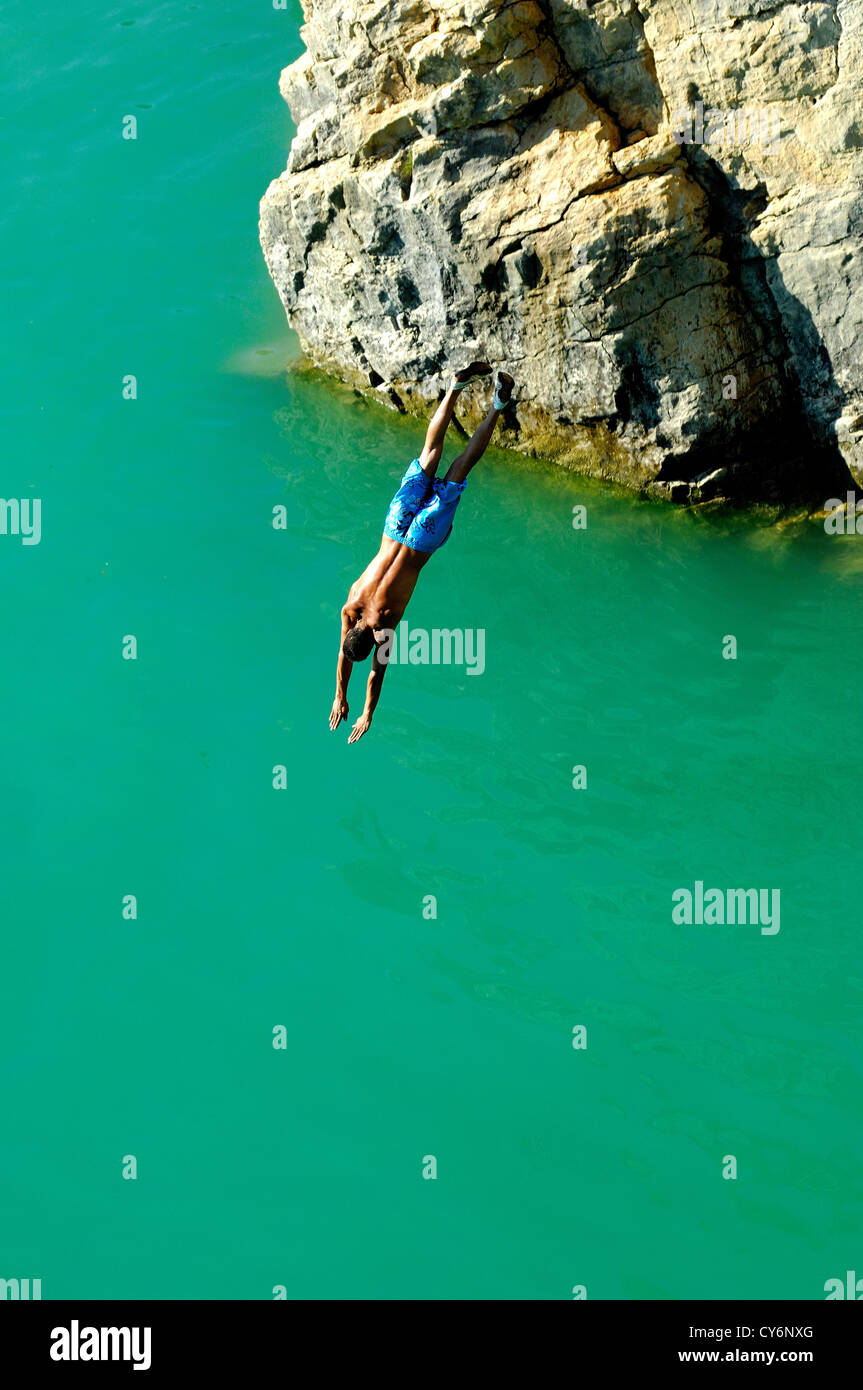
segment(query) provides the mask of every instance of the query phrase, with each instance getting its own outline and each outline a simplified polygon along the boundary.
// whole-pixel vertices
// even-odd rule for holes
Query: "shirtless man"
[[[388,509],[379,552],[352,587],[341,613],[341,636],[336,681],[337,687],[329,722],[333,731],[348,717],[347,689],[354,663],[365,660],[374,649],[362,715],[354,724],[347,743],[355,743],[369,730],[388,665],[380,650],[396,628],[404,613],[421,571],[433,552],[445,543],[451,533],[454,514],[472,467],[480,460],[491,438],[499,415],[512,398],[514,380],[504,372],[497,372],[492,408],[449,468],[442,482],[435,477],[442,456],[444,439],[461,390],[492,373],[489,364],[476,361],[455,374],[430,423],[422,454],[410,464]]]

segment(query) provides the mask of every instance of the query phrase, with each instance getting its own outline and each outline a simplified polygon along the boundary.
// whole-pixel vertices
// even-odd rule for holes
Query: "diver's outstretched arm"
[[[344,654],[343,647],[345,636],[353,624],[348,615],[347,610],[343,608],[341,616],[342,620],[336,678],[336,693],[330,715],[329,724],[330,729],[334,731],[339,727],[340,723],[347,719],[349,708],[347,701],[347,689],[353,666],[351,659]]]

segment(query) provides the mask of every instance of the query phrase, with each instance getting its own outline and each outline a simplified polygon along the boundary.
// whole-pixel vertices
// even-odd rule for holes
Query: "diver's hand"
[[[330,730],[334,731],[339,727],[340,723],[347,720],[349,709],[346,699],[337,695],[334,700],[329,720],[329,724]]]
[[[371,716],[365,713],[357,720],[348,739],[349,744],[356,742],[367,732],[371,725]]]

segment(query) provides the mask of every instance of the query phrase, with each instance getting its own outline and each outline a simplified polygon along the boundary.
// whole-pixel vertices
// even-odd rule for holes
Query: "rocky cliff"
[[[863,477],[863,389],[859,361],[863,330],[863,0],[640,0],[304,0],[306,53],[282,74],[281,89],[297,127],[286,171],[269,186],[261,205],[261,241],[272,278],[309,360],[398,408],[425,411],[439,396],[451,366],[484,354],[516,376],[521,400],[504,418],[501,443],[653,491],[686,497],[691,479],[711,474],[706,490],[744,499],[817,500]],[[468,426],[488,403],[481,395],[459,411]]]

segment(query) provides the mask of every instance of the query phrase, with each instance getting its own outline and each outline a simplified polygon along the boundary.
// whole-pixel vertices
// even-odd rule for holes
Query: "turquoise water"
[[[863,667],[863,539],[699,521],[502,454],[489,454],[473,475],[449,545],[424,571],[408,615],[413,626],[486,629],[486,672],[406,664],[389,674],[371,733],[355,748],[329,732],[340,602],[377,545],[388,497],[424,430],[327,382],[283,372],[296,350],[256,243],[257,199],[285,162],[292,126],[277,90],[278,70],[299,54],[299,6],[142,4],[107,9],[86,0],[75,9],[11,7],[3,28],[13,82],[3,121],[9,183],[0,216],[5,284],[3,496],[42,499],[42,543],[2,535],[4,961],[0,989],[0,1277],[42,1278],[44,1297],[269,1298],[278,1284],[292,1297],[566,1299],[582,1284],[589,1298],[822,1297],[825,1280],[860,1266],[860,747],[855,708]],[[701,879],[709,886],[780,888],[782,930],[672,925],[671,892]],[[125,115],[138,116],[138,140],[120,139]],[[122,918],[123,895],[138,896],[138,920]],[[121,399],[127,373],[138,376],[138,400]],[[721,658],[726,634],[738,637],[738,660]],[[126,635],[138,638],[138,660],[121,659]],[[587,506],[587,530],[570,525],[575,504]],[[587,766],[587,789],[573,790],[573,766]],[[736,1182],[721,1177],[727,1154],[739,1161]],[[422,1179],[424,1156],[436,1156],[437,1180]],[[277,764],[288,767],[287,790],[271,786]],[[571,1047],[576,1025],[587,1027],[587,1050]]]

